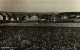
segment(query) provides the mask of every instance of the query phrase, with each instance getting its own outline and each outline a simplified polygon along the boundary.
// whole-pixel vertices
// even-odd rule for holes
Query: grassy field
[[[51,27],[49,26],[54,27],[80,27],[80,23],[41,23],[33,22],[31,23],[4,23],[0,24],[0,26],[41,26],[48,27],[46,26]]]
[[[19,49],[23,50],[80,50],[80,27],[61,27],[47,26],[1,26],[0,29],[0,47],[4,47],[2,46],[6,47],[7,46],[14,47],[18,47],[20,48],[17,50],[21,50]]]

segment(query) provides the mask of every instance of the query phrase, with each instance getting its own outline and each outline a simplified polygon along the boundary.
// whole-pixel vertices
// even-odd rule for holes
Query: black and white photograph
[[[0,50],[80,50],[80,0],[0,0]]]

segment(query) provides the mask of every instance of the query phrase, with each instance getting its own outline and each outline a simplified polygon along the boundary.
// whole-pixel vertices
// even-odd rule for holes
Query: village
[[[0,21],[6,23],[6,22],[9,23],[7,22],[12,23],[22,23],[33,22],[37,22],[42,23],[40,22],[49,23],[77,23],[78,22],[79,24],[80,20],[80,13],[78,12],[69,12],[55,13],[50,12],[46,13],[41,13],[31,12],[33,13],[27,12],[20,12],[22,13],[18,12],[1,12],[0,15]]]

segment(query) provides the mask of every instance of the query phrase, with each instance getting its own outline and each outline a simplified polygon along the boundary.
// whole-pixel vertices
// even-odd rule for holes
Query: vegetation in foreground
[[[17,50],[80,50],[80,28],[73,27],[69,28],[71,27],[20,27],[16,26],[12,27],[11,26],[9,27],[0,27],[0,47],[7,47],[5,46],[10,47],[18,47],[19,49]]]

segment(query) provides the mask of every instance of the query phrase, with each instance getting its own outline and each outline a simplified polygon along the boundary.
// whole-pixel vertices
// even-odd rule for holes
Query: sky
[[[14,12],[80,12],[80,0],[0,0],[0,11]]]

